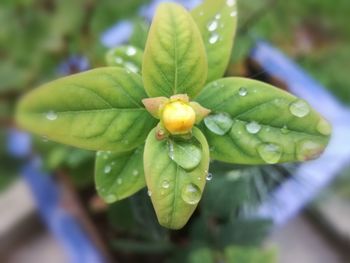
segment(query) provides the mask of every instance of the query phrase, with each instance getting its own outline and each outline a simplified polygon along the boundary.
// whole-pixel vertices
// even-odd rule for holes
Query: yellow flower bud
[[[181,101],[174,101],[166,104],[163,110],[162,116],[162,120],[165,128],[172,134],[185,134],[190,132],[196,120],[196,116],[195,112],[192,107],[185,102]]]

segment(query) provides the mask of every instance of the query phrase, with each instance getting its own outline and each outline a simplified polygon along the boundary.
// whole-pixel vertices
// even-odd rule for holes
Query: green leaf
[[[148,35],[150,25],[149,22],[143,19],[137,19],[134,23],[134,27],[133,32],[129,40],[129,43],[143,50],[144,50],[146,43]]]
[[[276,263],[277,261],[276,250],[274,249],[265,250],[253,247],[244,247],[234,246],[230,246],[224,249],[226,250],[224,251],[227,262],[251,263]]]
[[[183,227],[189,219],[191,215],[194,211],[201,197],[206,181],[206,175],[208,171],[209,161],[209,149],[205,138],[198,128],[193,128],[193,137],[200,143],[201,151],[201,159],[199,165],[190,171],[184,169],[180,165],[170,158],[172,149],[170,145],[177,143],[172,139],[158,141],[156,138],[156,128],[151,131],[146,141],[144,160],[146,181],[154,208],[156,212],[159,223],[165,227],[173,229],[178,229]],[[189,144],[194,143],[190,139]]]
[[[117,66],[122,67],[135,73],[140,73],[141,71],[142,65],[143,51],[136,47],[129,45],[125,46],[121,46],[114,48],[110,49],[107,53],[106,57],[106,61],[108,66]]]
[[[328,143],[331,127],[328,122],[324,119],[305,102],[286,92],[264,83],[253,80],[241,78],[225,78],[208,84],[197,99],[200,104],[212,110],[212,115],[224,113],[229,114],[232,120],[232,126],[223,136],[209,125],[201,125],[212,150],[211,155],[214,159],[226,162],[242,164],[260,164],[299,161],[303,161],[316,158],[322,153]]]
[[[194,250],[189,254],[188,263],[213,263],[215,262],[214,257],[214,251],[210,250],[209,248],[203,247],[204,248],[199,248]]]
[[[207,73],[207,62],[204,45],[197,27],[191,16],[182,6],[172,3],[165,3],[159,5],[151,26],[148,38],[146,45],[143,63],[143,70],[142,74],[146,91],[150,97],[164,96],[168,97],[175,94],[187,94],[191,97],[196,96],[202,89],[206,79]]]
[[[192,11],[192,15],[201,33],[206,50],[208,62],[208,71],[207,82],[215,80],[223,76],[228,65],[233,44],[237,25],[237,9],[235,0],[205,0],[204,2]]]
[[[105,152],[97,152],[95,170],[95,181],[97,190],[99,194],[106,202],[111,203],[128,197],[141,189],[146,185],[144,177],[143,162],[143,151],[144,147],[143,145],[130,152],[119,153]]]
[[[140,76],[117,67],[96,69],[56,80],[32,91],[20,101],[17,111],[17,123],[25,129],[58,142],[72,145],[78,147],[93,150],[110,150],[114,152],[121,152],[128,151],[143,143],[149,131],[155,126],[156,122],[143,107],[141,100],[146,97]]]

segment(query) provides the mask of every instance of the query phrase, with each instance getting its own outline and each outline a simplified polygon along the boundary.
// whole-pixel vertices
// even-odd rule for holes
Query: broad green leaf
[[[128,197],[141,189],[146,185],[144,177],[143,162],[143,151],[144,147],[143,145],[129,152],[119,153],[97,151],[95,170],[95,181],[97,190],[99,194],[106,202],[111,203]]]
[[[322,153],[328,142],[331,131],[331,125],[324,119],[304,101],[297,98],[286,92],[264,83],[253,80],[241,78],[225,78],[208,84],[197,99],[201,105],[212,110],[212,116],[225,113],[231,117],[232,126],[222,135],[210,125],[203,124],[202,127],[212,151],[211,156],[215,159],[226,162],[244,164],[260,164],[299,161],[303,161],[316,158]]]
[[[125,46],[120,46],[109,50],[106,55],[106,61],[108,66],[117,66],[122,67],[135,73],[140,73],[142,65],[143,51],[136,47],[129,45]]]
[[[141,100],[147,97],[142,87],[141,77],[124,69],[113,67],[96,69],[56,80],[34,90],[22,98],[17,109],[17,123],[23,128],[52,140],[82,148],[93,150],[110,150],[114,152],[122,152],[130,150],[143,143],[148,133],[156,123],[143,106]]]
[[[151,199],[156,212],[159,223],[165,227],[173,229],[178,229],[183,227],[189,219],[191,215],[194,211],[201,197],[206,181],[206,175],[208,171],[209,161],[209,149],[205,138],[198,128],[193,128],[193,137],[200,143],[201,151],[201,158],[200,162],[196,167],[189,171],[184,169],[171,158],[172,144],[177,143],[172,139],[166,139],[159,142],[156,138],[156,128],[151,131],[146,141],[144,157],[144,162],[146,181]],[[194,143],[190,139],[189,144]]]
[[[274,249],[265,250],[253,247],[244,247],[234,246],[230,246],[224,249],[226,250],[224,251],[227,262],[248,263],[277,263],[276,250]]]
[[[201,33],[206,50],[208,62],[208,71],[207,82],[215,80],[223,76],[227,67],[233,45],[237,24],[237,13],[236,0],[205,0],[204,2],[192,11],[192,15]]]
[[[144,55],[142,74],[146,91],[150,97],[164,96],[168,97],[175,94],[187,94],[191,97],[196,96],[202,89],[206,79],[207,73],[207,62],[204,45],[200,34],[196,25],[191,16],[182,6],[172,3],[165,3],[159,5],[151,26],[147,42]]]

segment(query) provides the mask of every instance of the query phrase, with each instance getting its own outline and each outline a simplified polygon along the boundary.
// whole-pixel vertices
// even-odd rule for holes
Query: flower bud
[[[185,134],[190,132],[196,120],[196,116],[195,112],[191,106],[187,103],[182,101],[174,101],[165,105],[163,110],[162,117],[163,124],[166,129],[172,134]]]

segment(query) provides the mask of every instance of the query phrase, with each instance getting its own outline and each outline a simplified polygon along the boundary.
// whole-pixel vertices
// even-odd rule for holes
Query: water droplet
[[[299,161],[303,161],[312,160],[317,158],[321,155],[324,150],[324,146],[320,143],[308,140],[303,140],[298,143],[296,147],[296,156]]]
[[[113,166],[117,163],[114,161],[110,164]]]
[[[147,191],[148,196],[152,196],[152,191],[150,190]]]
[[[208,24],[208,27],[207,27],[210,32],[215,31],[217,29],[218,25],[218,21],[214,20]]]
[[[201,177],[197,177],[197,178],[200,182],[202,179]]]
[[[135,169],[134,171],[133,169],[133,173],[132,171],[133,176],[138,176],[139,175],[139,171]]]
[[[204,122],[207,128],[212,132],[218,135],[223,135],[227,133],[231,128],[233,124],[233,120],[231,118],[229,114],[225,113],[216,113],[218,114],[214,114],[210,115],[204,119]]]
[[[261,129],[261,125],[254,121],[251,122],[247,124],[246,125],[246,130],[251,134],[257,134]]]
[[[282,150],[280,146],[275,144],[269,143],[265,144],[261,144],[257,149],[260,156],[266,163],[273,164],[277,163],[281,158],[282,154]]]
[[[104,173],[106,173],[106,174],[111,172],[112,168],[112,167],[108,165],[104,167]]]
[[[169,156],[173,161],[174,159],[174,146],[172,141],[169,141],[168,146],[169,144]]]
[[[281,129],[281,133],[284,134],[288,134],[290,132],[287,126],[288,125],[284,125]]]
[[[54,112],[54,111],[50,111],[46,113],[46,118],[51,121],[52,121],[56,120],[58,116],[57,113]]]
[[[131,46],[127,48],[126,53],[128,56],[134,56],[136,54],[137,50],[133,47],[131,47]]]
[[[214,35],[213,33],[209,39],[209,43],[211,44],[215,44],[219,39],[219,35],[216,33],[214,33]]]
[[[310,110],[310,108],[306,102],[302,100],[297,100],[291,104],[289,108],[291,113],[295,116],[300,118],[304,117],[309,114]]]
[[[201,196],[201,192],[199,188],[196,185],[192,184],[187,184],[183,189],[181,194],[182,198],[186,203],[191,204],[193,205],[198,203],[200,200]]]
[[[321,118],[319,122],[318,123],[316,128],[318,132],[319,132],[323,135],[327,136],[331,134],[332,130],[332,128],[329,122],[326,120],[322,118]]]
[[[169,181],[165,180],[162,182],[162,188],[166,188],[165,189],[169,188],[170,184]]]
[[[221,14],[216,14],[215,18],[217,19],[221,19]]]
[[[115,61],[117,64],[122,64],[123,63],[123,59],[121,57],[117,57],[116,56]]]
[[[124,65],[127,69],[134,73],[138,73],[139,71],[139,67],[134,64],[135,63],[129,62],[125,62]]]
[[[117,180],[117,184],[120,185],[122,184],[123,180],[122,178],[118,178]]]
[[[125,144],[129,144],[129,141],[126,139],[122,141],[124,145]]]
[[[241,87],[238,92],[240,96],[244,97],[245,96],[248,94],[248,90],[246,88],[242,87]]]
[[[211,181],[213,177],[212,173],[207,173],[206,179],[207,181]]]
[[[236,4],[236,0],[227,0],[226,2],[227,6],[229,6],[230,7],[235,5]]]
[[[203,10],[202,12],[201,10],[199,13],[200,16],[203,16],[204,14]]]
[[[237,11],[236,10],[230,13],[231,18],[232,17],[238,16],[237,15]]]
[[[42,136],[42,142],[46,143],[47,142],[49,141],[47,136]]]
[[[108,195],[104,198],[107,203],[112,203],[116,201],[117,201],[117,196],[113,194],[110,194]]]

